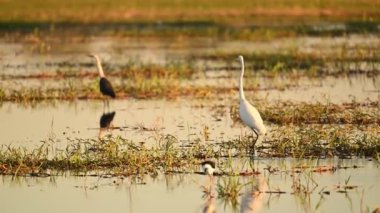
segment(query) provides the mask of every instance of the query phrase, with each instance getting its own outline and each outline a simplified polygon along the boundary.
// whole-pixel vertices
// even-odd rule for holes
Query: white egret
[[[108,96],[115,99],[116,95],[111,84],[109,80],[105,78],[104,72],[102,67],[100,59],[97,55],[93,54],[91,54],[88,56],[95,58],[100,78],[99,84],[100,90],[103,95]]]
[[[260,114],[257,109],[248,102],[245,97],[243,87],[244,66],[244,62],[243,55],[242,57],[241,55],[237,57],[241,64],[241,72],[239,82],[239,96],[240,100],[239,113],[240,117],[244,124],[250,128],[254,133],[256,136],[256,140],[254,141],[253,148],[259,137],[259,135],[265,135],[267,130],[260,115]]]

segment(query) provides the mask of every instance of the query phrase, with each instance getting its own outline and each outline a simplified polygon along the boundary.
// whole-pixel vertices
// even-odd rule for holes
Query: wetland
[[[87,18],[76,16],[54,16],[42,7],[39,18],[24,19],[15,12],[10,21],[0,15],[0,133],[0,198],[4,212],[47,212],[53,210],[60,212],[151,212],[277,212],[286,209],[293,212],[371,212],[379,206],[380,179],[380,32],[379,15],[363,1],[360,10],[366,10],[371,18],[356,19],[344,15],[360,13],[348,6],[342,8],[338,17],[327,12],[337,5],[322,5],[320,9],[326,16],[313,15],[298,23],[292,9],[282,6],[288,17],[282,21],[268,18],[266,13],[274,14],[279,11],[251,10],[249,14],[264,14],[263,18],[241,17],[233,11],[210,10],[221,19],[208,19],[204,11],[195,9],[194,17],[180,10],[171,16],[175,21],[156,11],[144,18],[140,16],[147,8],[137,8],[132,18],[123,15],[123,20],[116,21],[118,0],[108,8],[111,12],[105,14],[106,24],[84,11]],[[258,109],[269,132],[257,142],[254,156],[248,150],[252,143],[252,131],[240,121],[238,86],[240,67],[236,59],[238,55],[243,55],[246,62],[244,85],[247,99]],[[89,52],[100,55],[106,76],[113,84],[117,97],[106,105],[99,90],[97,66],[88,56]],[[215,160],[217,167],[213,179],[204,174],[199,165],[206,159]],[[300,13],[314,10],[311,5],[302,5]],[[229,17],[235,17],[236,23],[227,22]],[[174,8],[157,4],[169,11]],[[45,22],[44,17],[50,17],[50,22]],[[47,8],[55,6],[49,1]],[[68,3],[65,9],[72,12]],[[61,17],[71,17],[71,22]],[[6,7],[14,7],[8,2]]]

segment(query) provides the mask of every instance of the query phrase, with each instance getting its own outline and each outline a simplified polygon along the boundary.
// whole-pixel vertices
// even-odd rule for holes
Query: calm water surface
[[[217,212],[249,212],[246,206],[253,206],[262,212],[280,212],[286,209],[290,212],[357,212],[374,209],[379,203],[380,182],[379,184],[380,173],[379,164],[365,159],[340,160],[336,159],[316,160],[303,160],[278,159],[268,160],[261,159],[255,161],[255,168],[262,172],[260,175],[251,177],[216,177],[215,184],[223,185],[231,179],[238,179],[241,184],[252,183],[241,189],[235,208],[230,202],[218,197],[218,192],[213,191],[215,198],[211,200],[204,198],[201,186],[209,187],[209,180],[207,176],[194,174],[180,175],[160,175],[153,179],[147,175],[139,178],[108,178],[90,177],[58,176],[42,178],[22,177],[1,176],[0,187],[0,198],[2,205],[2,212],[109,212],[200,212],[207,206],[216,208]],[[339,169],[334,172],[310,173],[310,178],[305,174],[292,173],[291,169],[301,165],[322,166],[332,165],[337,166],[348,166],[348,169]],[[301,176],[301,185],[310,186],[311,194],[293,194],[294,177]],[[348,180],[347,185],[358,187],[339,194],[337,186],[344,186]],[[255,199],[251,197],[252,191],[257,188],[265,192]],[[282,171],[269,174],[265,168],[269,165]],[[280,195],[267,192],[280,190],[286,193]],[[327,191],[331,194],[322,194],[321,191]],[[237,164],[243,165],[245,163],[240,160]],[[311,178],[317,183],[313,185]],[[356,165],[359,168],[351,168]]]

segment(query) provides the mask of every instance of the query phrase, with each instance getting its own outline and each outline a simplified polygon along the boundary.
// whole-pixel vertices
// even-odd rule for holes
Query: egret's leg
[[[252,129],[253,132],[252,137],[252,141],[253,139],[250,150],[250,154],[255,154],[255,145],[259,137],[258,133],[254,130]],[[253,136],[256,135],[256,138]]]

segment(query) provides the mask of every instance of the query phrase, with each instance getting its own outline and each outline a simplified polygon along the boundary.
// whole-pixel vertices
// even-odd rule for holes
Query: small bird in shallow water
[[[97,55],[93,54],[91,54],[88,56],[95,58],[100,78],[99,85],[100,90],[103,95],[106,96],[113,98],[117,97],[112,86],[110,82],[107,78],[105,78],[104,72],[102,67],[100,59]],[[107,103],[108,105],[108,102]]]
[[[240,61],[241,65],[241,72],[239,82],[239,99],[240,97],[239,113],[240,117],[244,124],[250,128],[256,136],[256,138],[252,147],[254,148],[255,144],[257,141],[259,137],[259,135],[265,135],[267,131],[262,119],[258,110],[247,101],[245,97],[243,87],[244,65],[244,61],[243,56],[238,56],[238,60]]]
[[[215,162],[210,160],[206,160],[201,163],[201,164],[203,172],[208,175],[211,176],[213,175],[216,167],[215,166]]]
[[[210,195],[211,199],[213,197],[213,193],[214,179],[214,173],[216,169],[216,165],[214,161],[210,160],[206,160],[202,162],[201,163],[202,170],[204,174],[208,175],[209,179],[209,190],[207,190],[207,188],[203,186],[205,192]]]

